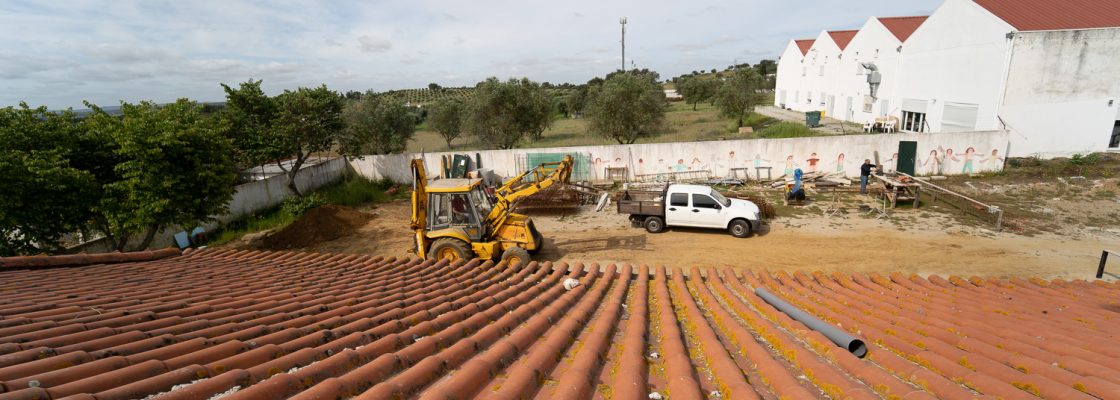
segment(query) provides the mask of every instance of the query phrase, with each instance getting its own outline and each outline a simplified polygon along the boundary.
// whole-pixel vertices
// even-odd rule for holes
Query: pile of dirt
[[[349,235],[372,219],[374,215],[358,211],[349,207],[332,205],[326,205],[309,210],[296,221],[277,232],[264,238],[262,248],[276,250],[310,247],[325,242]]]

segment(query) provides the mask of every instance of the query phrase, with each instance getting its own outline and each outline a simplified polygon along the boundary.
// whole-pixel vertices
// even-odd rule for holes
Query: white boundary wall
[[[480,155],[482,168],[492,169],[501,176],[509,177],[518,173],[517,160],[531,153],[580,153],[589,155],[588,168],[593,179],[603,179],[607,167],[627,167],[631,177],[636,174],[709,170],[716,176],[730,176],[730,168],[747,168],[753,178],[756,166],[772,167],[772,177],[776,178],[797,167],[807,171],[837,171],[853,177],[858,176],[863,159],[873,159],[876,150],[886,171],[895,170],[899,141],[917,141],[916,172],[921,175],[938,174],[952,175],[964,173],[1002,170],[1004,158],[1009,149],[1009,135],[1005,130],[955,133],[916,133],[856,135],[779,139],[765,139],[544,148],[431,153],[423,154],[429,174],[438,174],[441,156],[452,154]],[[415,153],[400,154],[367,156],[350,161],[351,168],[363,176],[373,179],[390,179],[399,183],[411,183],[409,160],[422,155]]]

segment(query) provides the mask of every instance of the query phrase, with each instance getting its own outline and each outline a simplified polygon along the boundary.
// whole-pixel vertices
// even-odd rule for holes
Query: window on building
[[[877,49],[875,50],[874,59],[876,59],[877,60],[879,56],[879,51],[880,53],[879,49]]]
[[[902,113],[901,130],[912,132],[925,132],[926,120],[926,114],[917,112],[907,111],[904,110]]]
[[[866,113],[871,113],[873,108],[874,99],[870,96],[864,96],[863,99],[863,112]]]
[[[806,95],[806,102],[807,104],[811,104],[812,102],[812,93],[810,90]]]
[[[806,76],[807,74],[807,67],[805,66],[802,67],[802,72],[801,76]]]
[[[941,132],[968,132],[975,131],[978,115],[978,104],[970,104],[946,102],[944,106],[941,128]]]
[[[824,76],[825,68],[825,66],[823,65],[820,66],[819,76]]]

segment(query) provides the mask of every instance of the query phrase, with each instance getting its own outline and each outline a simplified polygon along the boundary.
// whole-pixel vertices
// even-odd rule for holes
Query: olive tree
[[[546,91],[537,83],[526,78],[509,80],[505,83],[495,78],[490,78],[476,85],[474,96],[468,108],[467,130],[478,136],[483,146],[507,149],[515,147],[527,136],[534,140],[539,139],[552,122],[551,113],[551,100]]]
[[[445,140],[449,149],[451,149],[452,141],[462,135],[466,108],[466,104],[461,100],[453,98],[446,98],[438,101],[431,106],[427,122],[428,126],[440,134]]]
[[[268,148],[266,152],[274,157],[275,162],[288,178],[288,187],[294,194],[302,196],[296,184],[295,178],[300,170],[313,153],[329,151],[337,144],[343,133],[344,125],[342,117],[343,101],[337,93],[322,85],[315,88],[301,87],[294,91],[286,91],[274,98],[276,109],[267,138]],[[285,165],[284,158],[291,157],[290,165]]]
[[[614,140],[621,144],[632,144],[639,138],[653,136],[662,129],[665,117],[666,101],[664,92],[659,84],[646,75],[634,74],[616,74],[607,79],[594,93],[589,108],[590,130],[606,138]]]
[[[386,154],[403,151],[415,133],[416,118],[408,107],[394,99],[381,96],[367,96],[361,100],[347,105],[343,112],[343,119],[346,125],[345,129],[339,140],[339,151],[350,157],[358,157],[368,154]]]
[[[752,68],[735,69],[730,78],[723,82],[715,96],[716,103],[719,107],[723,116],[738,120],[738,127],[743,127],[745,119],[754,108],[763,101],[765,97],[760,91],[764,88],[765,80]]]

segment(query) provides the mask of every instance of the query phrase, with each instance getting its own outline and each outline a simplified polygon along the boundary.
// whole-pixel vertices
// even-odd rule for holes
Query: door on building
[[[880,116],[884,116],[883,117],[887,116],[890,110],[890,105],[889,100],[885,99],[883,99],[882,101],[881,99],[880,112]]]
[[[850,121],[854,119],[853,98],[849,96],[846,100],[846,106],[844,120]]]
[[[779,103],[781,108],[785,108],[786,102],[786,90],[781,90],[780,93],[779,99]]]
[[[917,148],[917,142],[913,141],[901,141],[899,144],[896,171],[905,173],[911,175],[915,175]]]
[[[1116,148],[1120,147],[1120,120],[1116,120],[1112,133],[1109,148]]]
[[[835,118],[834,111],[835,95],[829,95],[827,99],[826,110],[826,115]],[[839,119],[843,119],[841,118],[836,118]]]

